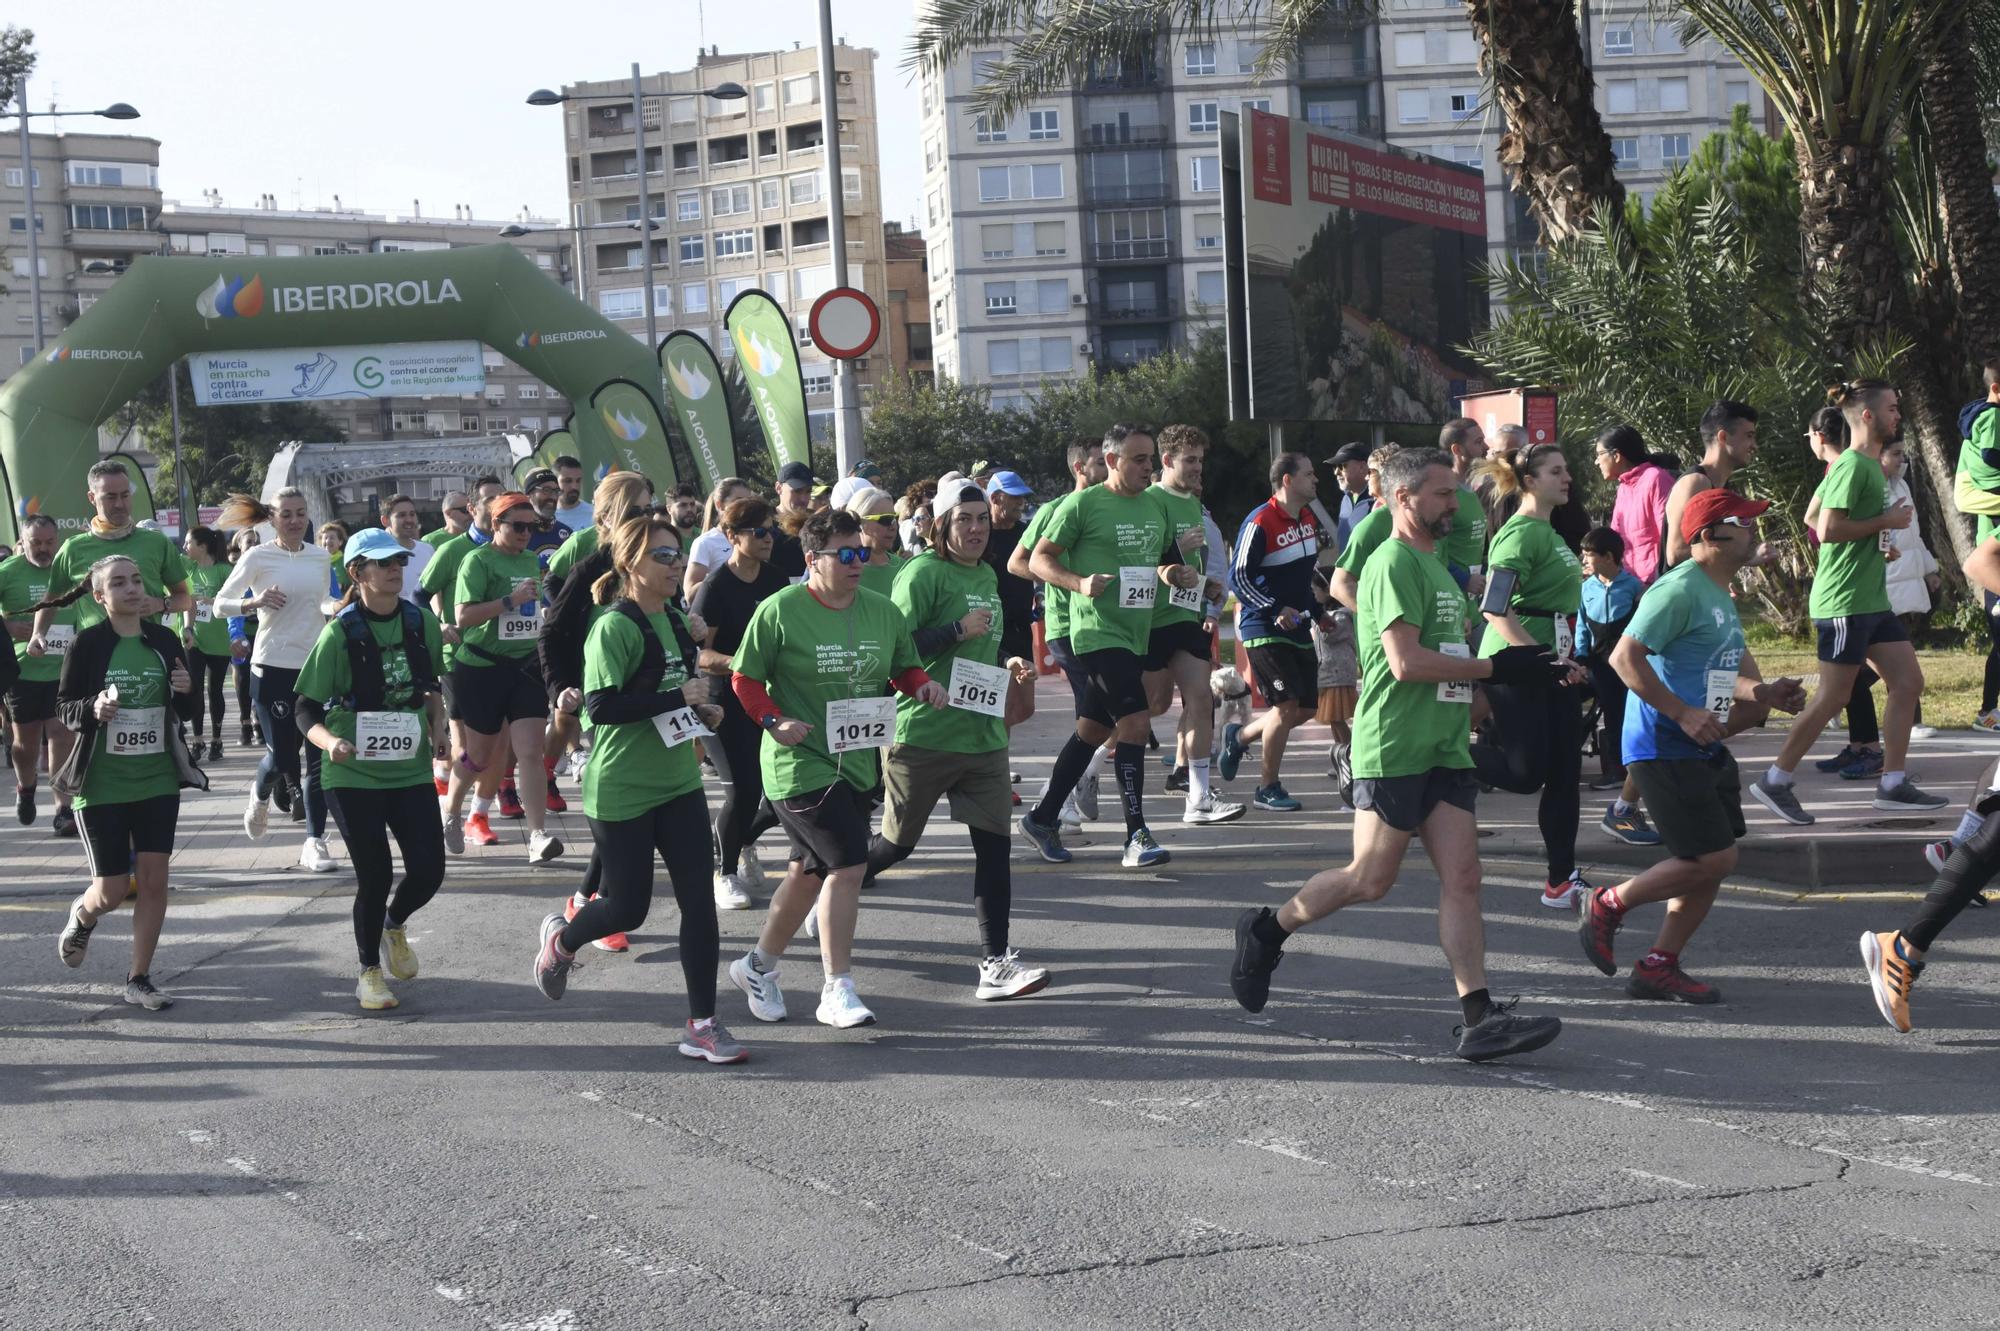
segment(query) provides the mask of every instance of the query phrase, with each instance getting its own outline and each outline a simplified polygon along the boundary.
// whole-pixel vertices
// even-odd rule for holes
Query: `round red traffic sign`
[[[814,344],[831,358],[852,359],[864,355],[875,343],[880,333],[881,315],[874,301],[863,291],[850,287],[835,287],[822,294],[811,307],[808,324],[809,332]]]

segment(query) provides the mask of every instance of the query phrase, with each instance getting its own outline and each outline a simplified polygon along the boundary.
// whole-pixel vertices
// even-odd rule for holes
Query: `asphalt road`
[[[2000,1129],[1993,1106],[2000,1046],[2000,920],[1970,912],[1916,991],[1917,1034],[1898,1037],[1877,1018],[1856,961],[1855,936],[1900,920],[1903,901],[1728,894],[1685,960],[1728,1000],[1706,1011],[1639,1003],[1585,964],[1570,919],[1539,908],[1529,865],[1489,865],[1489,948],[1495,991],[1564,1018],[1563,1038],[1518,1062],[1472,1067],[1449,1056],[1457,1008],[1434,936],[1435,879],[1416,861],[1391,896],[1294,942],[1261,1018],[1229,1000],[1227,928],[1241,905],[1276,903],[1304,873],[1347,849],[1347,814],[1166,831],[1177,858],[1157,874],[1120,870],[1108,827],[1065,869],[1017,858],[1015,945],[1056,974],[1047,992],[1012,1004],[975,1004],[967,847],[949,826],[865,901],[856,973],[880,1025],[836,1033],[809,1020],[818,959],[803,941],[785,965],[795,1020],[760,1026],[725,980],[721,1013],[754,1053],[740,1068],[695,1065],[673,1051],[683,1009],[669,903],[618,959],[595,954],[557,1005],[527,978],[535,927],[580,866],[530,872],[515,851],[454,863],[443,894],[411,927],[424,970],[391,1014],[356,1010],[346,874],[217,874],[175,893],[155,977],[181,1001],[152,1015],[118,1003],[130,916],[102,925],[84,971],[64,971],[53,954],[67,894],[23,883],[0,895],[0,1327],[86,1329],[708,1328],[1958,1326],[2000,1322]],[[724,915],[725,959],[749,943],[762,913]],[[1658,916],[1641,912],[1621,940],[1634,956]],[[1324,782],[1299,779],[1293,789],[1324,810]],[[0,847],[45,833],[6,827]]]

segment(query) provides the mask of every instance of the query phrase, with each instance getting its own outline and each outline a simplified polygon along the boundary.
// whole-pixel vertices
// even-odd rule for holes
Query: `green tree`
[[[180,376],[181,451],[192,479],[190,506],[219,502],[232,492],[259,493],[270,462],[281,445],[292,440],[343,441],[347,435],[316,406],[302,401],[224,406],[198,406],[187,376]],[[153,383],[118,414],[117,424],[158,459],[154,502],[164,512],[178,503],[179,482],[174,469],[172,420],[165,377]]]
[[[17,99],[19,85],[35,67],[37,56],[33,49],[34,31],[9,24],[0,30],[0,105],[12,106]]]

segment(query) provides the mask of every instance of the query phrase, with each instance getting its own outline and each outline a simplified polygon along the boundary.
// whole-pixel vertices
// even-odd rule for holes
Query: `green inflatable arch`
[[[8,492],[0,537],[14,544],[19,517],[36,512],[52,515],[66,531],[81,528],[90,516],[84,473],[99,458],[97,427],[183,355],[236,350],[475,338],[561,391],[577,407],[569,426],[579,456],[593,476],[613,467],[643,471],[666,493],[680,476],[658,401],[660,370],[653,352],[571,295],[512,246],[496,244],[439,251],[273,259],[144,258],[31,363],[0,388],[0,464]]]

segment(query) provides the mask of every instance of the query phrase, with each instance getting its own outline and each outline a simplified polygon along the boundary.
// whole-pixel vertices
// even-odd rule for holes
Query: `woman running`
[[[261,748],[264,742],[261,724],[257,721],[251,695],[250,659],[253,653],[257,622],[255,613],[226,617],[230,639],[230,657],[235,686],[242,748]],[[261,542],[255,529],[245,528],[229,539],[230,559],[232,566],[241,560],[243,554]]]
[[[1489,658],[1510,645],[1539,646],[1572,663],[1562,686],[1486,685],[1493,714],[1471,752],[1479,777],[1486,784],[1520,794],[1540,793],[1538,819],[1548,855],[1548,875],[1541,903],[1555,909],[1573,909],[1577,898],[1593,890],[1575,863],[1582,756],[1582,720],[1577,685],[1589,677],[1573,660],[1574,620],[1581,607],[1582,571],[1578,558],[1550,525],[1550,514],[1568,498],[1571,482],[1561,448],[1543,443],[1520,451],[1508,460],[1481,464],[1501,499],[1519,498],[1515,514],[1503,525],[1489,546],[1486,592],[1481,604],[1487,626],[1478,655]]]
[[[723,531],[724,514],[739,500],[758,497],[755,488],[739,477],[728,477],[719,481],[709,499],[703,515],[704,528],[691,549],[683,585],[684,598],[691,603],[696,590],[708,575],[728,559],[732,545]]]
[[[316,534],[316,544],[328,554],[330,569],[327,596],[336,599],[345,594],[347,584],[344,567],[343,550],[349,534],[345,525],[336,521],[330,521],[319,528]]]
[[[223,754],[222,734],[225,681],[230,672],[231,655],[228,617],[216,612],[215,597],[231,572],[226,541],[220,533],[209,527],[198,527],[189,532],[183,545],[190,571],[189,589],[195,599],[195,610],[185,613],[183,636],[193,685],[186,714],[192,723],[194,753],[202,754],[204,697],[212,726],[212,738],[208,741],[205,757],[210,761],[220,760]]]
[[[290,486],[278,492],[274,508],[246,494],[232,494],[220,517],[223,527],[248,528],[270,522],[276,537],[245,552],[214,596],[215,611],[228,617],[256,612],[259,624],[251,655],[253,704],[265,737],[265,752],[256,772],[244,818],[245,832],[255,841],[267,835],[271,799],[307,827],[298,863],[313,873],[331,872],[335,865],[325,840],[326,808],[321,782],[321,753],[317,746],[307,746],[301,777],[301,736],[293,707],[298,674],[325,624],[324,604],[329,586],[329,557],[325,549],[308,542],[309,523],[306,496]]]
[[[297,714],[309,741],[328,757],[324,774],[329,805],[353,861],[357,883],[352,922],[361,968],[355,994],[363,1010],[395,1009],[399,1001],[383,977],[382,945],[387,942],[387,973],[397,980],[415,979],[420,968],[405,931],[410,917],[433,897],[445,876],[442,825],[430,769],[431,757],[450,748],[436,666],[442,658],[442,639],[435,615],[402,597],[404,573],[411,556],[388,531],[368,528],[343,547],[349,589],[333,619],[322,630],[297,678]],[[393,869],[389,843],[393,834],[405,870],[391,897]]]
[[[777,825],[777,817],[765,800],[759,753],[761,732],[726,683],[733,670],[733,657],[758,606],[788,586],[787,578],[770,563],[776,517],[766,501],[752,496],[737,500],[726,511],[722,527],[731,548],[726,561],[696,589],[691,610],[708,630],[698,663],[703,674],[725,682],[719,690],[722,718],[706,750],[722,784],[723,798],[713,826],[720,859],[713,893],[719,909],[747,909],[752,895],[768,891],[767,880],[751,846],[760,834]]]
[[[720,709],[703,702],[709,685],[696,675],[696,646],[681,616],[667,604],[678,590],[685,556],[670,520],[651,514],[626,521],[610,539],[614,569],[595,581],[595,600],[610,608],[596,619],[585,647],[584,692],[594,742],[582,783],[585,811],[602,860],[602,892],[568,920],[556,912],[543,919],[533,972],[537,985],[550,1000],[562,998],[577,948],[606,935],[636,930],[646,919],[653,897],[655,853],[665,862],[680,912],[679,951],[691,1011],[678,1052],[713,1063],[743,1062],[748,1053],[714,1017],[720,935],[710,884],[713,868],[700,768],[691,740],[721,721]]]
[[[871,555],[863,570],[861,587],[886,597],[890,596],[908,562],[903,555],[894,498],[886,492],[872,487],[855,492],[845,509],[861,520],[862,542]]]
[[[50,782],[58,793],[73,798],[90,869],[91,886],[73,902],[57,948],[62,963],[72,969],[82,966],[95,925],[123,902],[136,882],[132,952],[124,1000],[154,1012],[171,1006],[172,999],[151,982],[150,970],[167,907],[168,860],[173,851],[182,787],[208,788],[206,778],[193,764],[178,723],[171,719],[171,695],[190,692],[192,685],[178,637],[171,630],[144,620],[140,611],[148,598],[140,567],[126,556],[109,556],[92,565],[87,580],[65,596],[43,601],[37,608],[59,609],[89,593],[107,616],[79,633],[65,656],[57,694],[61,717],[78,739],[68,760]]]

